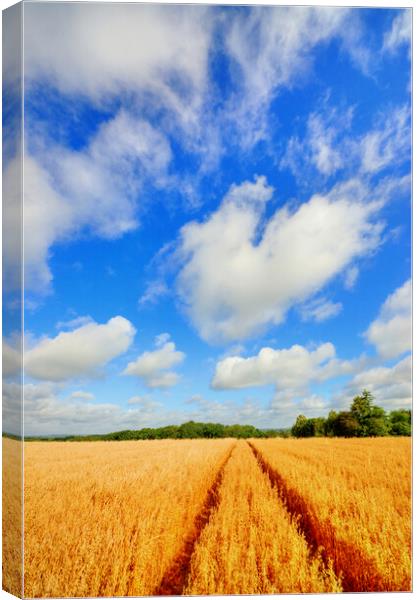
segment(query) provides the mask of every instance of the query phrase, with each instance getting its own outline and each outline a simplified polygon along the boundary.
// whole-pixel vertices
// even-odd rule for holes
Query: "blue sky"
[[[72,4],[28,4],[24,5],[25,65],[25,261],[25,434],[102,432],[196,420],[285,428],[300,414],[317,416],[348,407],[353,396],[366,387],[388,411],[411,403],[410,10],[378,9]],[[6,428],[14,429],[18,337],[13,326],[15,283],[10,277],[5,305],[10,317],[4,347],[6,381]],[[18,161],[14,143],[5,161],[5,181],[12,181]],[[6,275],[16,263],[13,236],[5,236]]]

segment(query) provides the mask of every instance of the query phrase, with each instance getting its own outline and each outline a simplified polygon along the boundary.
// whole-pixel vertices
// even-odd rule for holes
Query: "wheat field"
[[[158,586],[165,572],[181,552],[194,528],[194,520],[205,501],[206,495],[233,446],[232,440],[210,440],[180,441],[169,440],[152,442],[25,443],[25,595],[29,597],[151,595]]]
[[[411,590],[411,499],[411,439],[382,439],[232,440],[177,440],[110,442],[25,442],[25,597],[37,597],[229,594],[401,590]],[[19,442],[4,440],[11,447]]]
[[[23,443],[3,437],[2,446],[3,465],[2,470],[2,554],[3,558],[2,565],[2,576],[3,588],[8,592],[18,596],[22,596],[22,497],[22,457]]]
[[[320,439],[282,440],[259,440],[252,442],[255,449],[260,452],[264,467],[270,467],[284,491],[290,511],[303,515],[305,531],[313,543],[324,547],[325,553],[334,560],[336,570],[341,576],[346,589],[353,591],[402,591],[411,589],[411,438]]]
[[[299,533],[296,521],[292,519],[278,495],[278,490],[261,470],[248,444],[240,440],[225,468],[224,479],[219,491],[219,502],[200,538],[192,560],[185,594],[258,594],[300,592],[334,592],[343,591],[330,565],[323,562],[319,556],[311,553],[304,536]]]

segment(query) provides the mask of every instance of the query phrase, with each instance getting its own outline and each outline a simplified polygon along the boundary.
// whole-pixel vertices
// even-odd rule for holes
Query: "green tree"
[[[337,416],[334,422],[334,432],[336,436],[343,437],[356,437],[360,435],[361,430],[361,426],[357,420],[351,412],[343,411],[337,414]]]
[[[335,435],[336,435],[335,432],[334,428],[335,422],[338,416],[337,412],[335,410],[331,410],[329,413],[324,425],[324,431],[325,435],[331,437]]]
[[[356,419],[360,426],[358,435],[363,436],[363,437],[368,435],[367,426],[367,420],[371,417],[372,413],[373,396],[369,391],[365,389],[361,395],[355,397],[352,402],[350,409],[352,416]]]
[[[400,409],[391,412],[388,419],[389,423],[389,431],[391,435],[402,436],[411,436],[411,410]]]
[[[367,436],[385,436],[389,434],[389,427],[386,418],[378,417],[371,416],[367,421]]]
[[[325,431],[325,419],[321,417],[315,418],[308,418],[303,415],[299,415],[296,420],[295,424],[292,428],[291,432],[294,437],[315,437],[323,436]]]
[[[308,420],[312,422],[313,435],[316,437],[323,437],[325,434],[325,427],[326,419],[322,417],[316,417],[318,418],[313,418]]]
[[[296,421],[291,430],[292,436],[297,437],[309,437],[308,428],[309,430],[308,418],[303,415],[298,415]]]

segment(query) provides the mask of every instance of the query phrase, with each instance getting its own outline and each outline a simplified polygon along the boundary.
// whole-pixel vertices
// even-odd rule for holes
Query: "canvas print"
[[[411,592],[411,8],[229,5],[24,1],[3,11],[3,589],[26,598],[370,592]]]

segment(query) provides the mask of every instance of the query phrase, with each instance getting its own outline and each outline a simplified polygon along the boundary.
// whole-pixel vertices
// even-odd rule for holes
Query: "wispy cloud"
[[[393,19],[390,30],[387,31],[384,37],[383,46],[383,50],[392,53],[396,52],[400,47],[405,46],[410,48],[412,36],[412,9],[402,9]]]
[[[392,107],[377,115],[369,130],[361,134],[354,134],[352,125],[355,113],[353,108],[342,110],[328,106],[327,101],[319,111],[311,113],[307,119],[304,135],[293,136],[288,140],[284,154],[279,163],[281,169],[289,168],[299,183],[306,182],[306,173],[313,177],[317,174],[325,179],[334,175],[338,172],[348,174],[361,171],[366,175],[373,175],[387,168],[401,165],[410,159],[410,109],[406,106]]]
[[[140,307],[143,306],[156,304],[160,299],[166,296],[170,293],[167,285],[162,279],[157,279],[149,282],[144,292],[138,301]]]
[[[301,82],[314,68],[315,50],[333,40],[339,43],[340,47],[350,58],[353,64],[367,75],[372,69],[373,57],[364,40],[364,34],[361,22],[357,13],[345,8],[311,7],[256,7],[241,13],[239,17],[231,21],[226,43],[233,65],[232,71],[235,77],[239,94],[231,102],[234,107],[231,111],[231,118],[241,124],[239,134],[242,145],[247,148],[268,137],[268,109],[274,97],[284,89],[290,89]],[[248,45],[248,39],[256,39],[254,43]]]
[[[343,307],[341,302],[336,303],[326,299],[326,298],[321,297],[312,300],[300,307],[300,313],[303,321],[310,321],[321,322],[337,316],[342,310]]]

